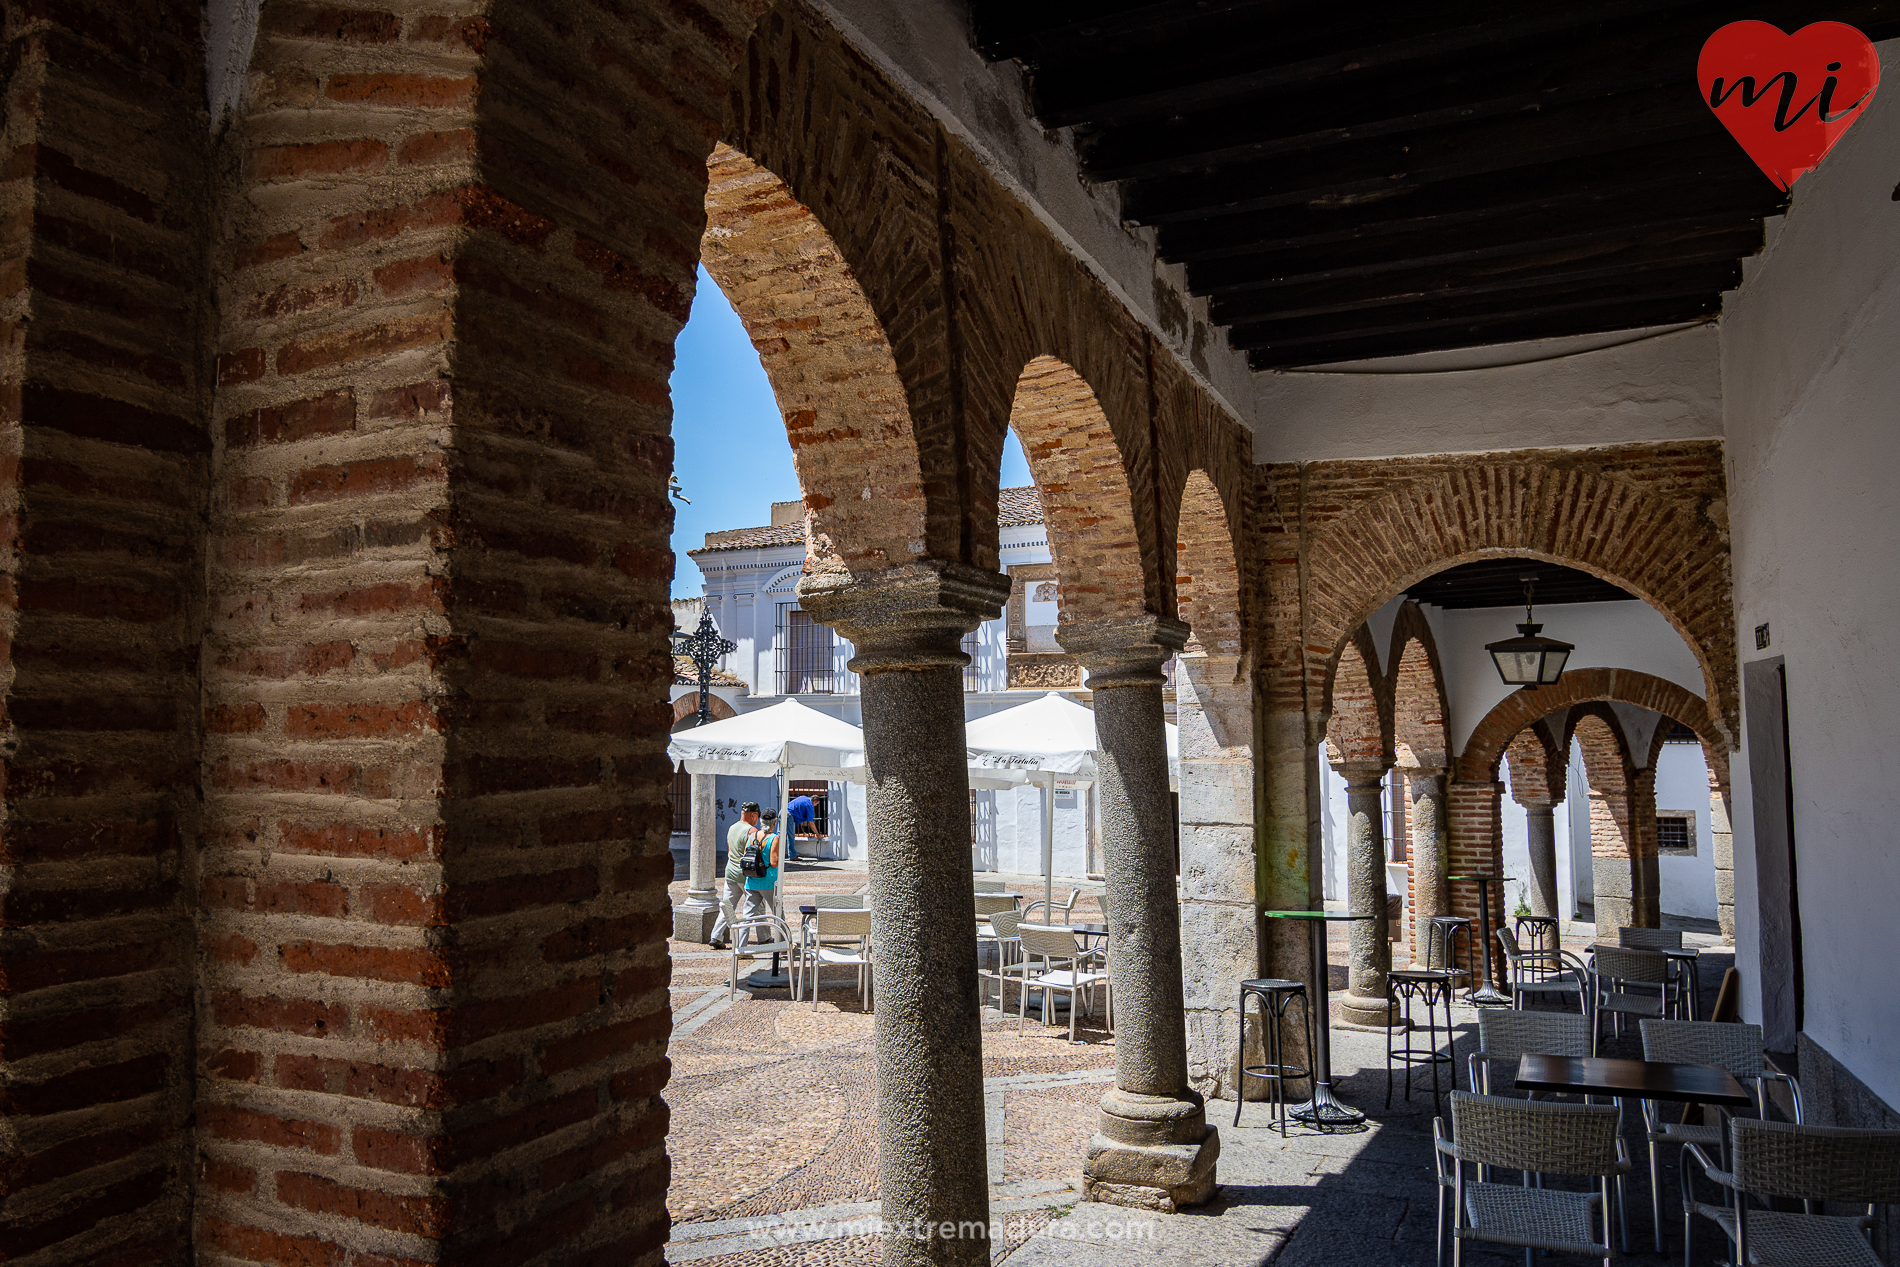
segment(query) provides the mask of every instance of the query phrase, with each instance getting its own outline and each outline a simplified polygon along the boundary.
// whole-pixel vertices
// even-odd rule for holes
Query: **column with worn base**
[[[676,940],[703,943],[708,942],[718,911],[717,876],[716,776],[711,774],[691,774],[691,815],[688,890],[686,898],[674,911],[674,936]]]
[[[1352,914],[1370,916],[1349,924],[1349,990],[1341,1001],[1341,1019],[1356,1024],[1380,1026],[1389,1024],[1393,1008],[1387,998],[1386,981],[1391,965],[1385,872],[1383,766],[1367,763],[1353,763],[1336,767],[1347,783],[1349,830],[1347,850],[1348,906]]]
[[[1110,958],[1116,1018],[1116,1087],[1105,1096],[1083,1171],[1087,1199],[1169,1212],[1206,1201],[1215,1189],[1218,1132],[1206,1124],[1203,1098],[1188,1085],[1179,906],[1175,876],[1161,666],[1185,641],[1187,626],[1169,618],[1146,615],[1128,620],[1064,627],[1057,640],[1088,669],[1096,717],[1106,889],[1110,907]]]
[[[1432,918],[1451,913],[1448,886],[1448,839],[1445,810],[1445,771],[1441,768],[1420,766],[1405,769],[1411,803],[1410,811],[1413,906],[1413,960],[1421,965],[1428,962]]]
[[[962,634],[997,616],[1010,591],[1006,578],[961,565],[924,561],[863,578],[808,577],[798,588],[803,608],[850,639],[857,652],[849,667],[861,677],[875,981],[875,1039],[878,1073],[879,1161],[886,1264],[982,1267],[990,1261],[990,1242],[981,1235],[937,1236],[945,1224],[988,1227],[989,1209],[972,875],[969,849]]]

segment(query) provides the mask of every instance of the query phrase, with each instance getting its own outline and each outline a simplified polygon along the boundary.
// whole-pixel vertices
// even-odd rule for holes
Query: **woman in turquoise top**
[[[746,895],[740,921],[763,915],[779,915],[777,886],[780,863],[781,839],[775,829],[777,810],[767,809],[761,812],[759,825],[752,837],[763,842],[765,856],[768,864],[764,875],[745,875],[744,880]],[[776,938],[767,936],[756,940],[772,941]],[[754,934],[766,931],[762,929],[746,930]]]

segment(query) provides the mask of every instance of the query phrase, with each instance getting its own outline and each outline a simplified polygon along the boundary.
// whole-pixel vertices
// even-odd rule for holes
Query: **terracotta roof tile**
[[[801,522],[783,525],[730,530],[715,534],[716,542],[688,552],[692,556],[712,552],[804,543],[805,537],[804,526]],[[1038,495],[1033,485],[999,489],[998,522],[1001,527],[1025,526],[1043,523],[1043,516]]]

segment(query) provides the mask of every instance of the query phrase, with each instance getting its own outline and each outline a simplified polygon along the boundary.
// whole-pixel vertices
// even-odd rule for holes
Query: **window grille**
[[[668,798],[672,819],[671,833],[676,834],[689,834],[691,830],[691,774],[682,769],[675,773],[668,789]]]
[[[1664,743],[1700,744],[1701,740],[1694,730],[1684,724],[1665,717],[1671,728],[1664,735]]]
[[[827,626],[818,623],[794,604],[778,604],[777,650],[778,690],[779,694],[833,693],[837,691],[833,631]]]
[[[971,658],[963,671],[963,689],[968,693],[982,690],[982,675],[979,657],[978,631],[973,630],[964,635],[960,644],[960,649]]]
[[[829,783],[821,781],[792,781],[789,785],[790,797],[794,799],[802,794],[811,798],[814,808],[814,817],[813,824],[816,835],[829,837],[828,810]]]
[[[1680,856],[1694,856],[1696,852],[1696,824],[1692,814],[1684,812],[1658,813],[1657,820],[1657,839],[1659,853]]]

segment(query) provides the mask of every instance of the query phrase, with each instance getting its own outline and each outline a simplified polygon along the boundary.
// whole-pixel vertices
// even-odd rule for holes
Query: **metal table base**
[[[1333,1091],[1330,1055],[1330,1014],[1327,972],[1326,929],[1327,922],[1371,919],[1371,915],[1333,914],[1321,911],[1264,912],[1267,917],[1304,919],[1309,925],[1316,989],[1316,1011],[1312,1055],[1313,1097],[1288,1109],[1290,1117],[1322,1129],[1359,1125],[1365,1122],[1366,1114],[1339,1100]]]

